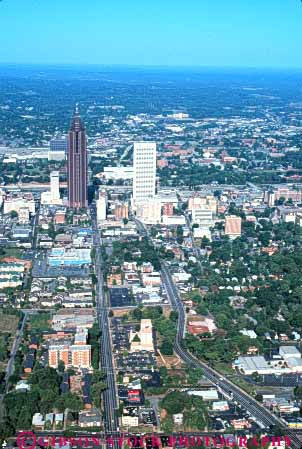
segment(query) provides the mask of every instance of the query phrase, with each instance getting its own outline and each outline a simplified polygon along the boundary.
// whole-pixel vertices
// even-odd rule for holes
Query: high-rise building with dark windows
[[[86,208],[88,205],[87,193],[88,188],[87,183],[87,158],[86,135],[85,128],[78,111],[78,107],[77,106],[71,123],[68,135],[68,199],[69,207],[77,209],[80,208]]]

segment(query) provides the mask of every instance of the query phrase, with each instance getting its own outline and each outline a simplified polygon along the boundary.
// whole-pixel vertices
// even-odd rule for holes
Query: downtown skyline
[[[262,446],[302,449],[302,73],[301,46],[302,0],[152,0],[114,0],[0,0],[0,35],[5,44],[0,47],[0,447],[8,449],[33,447],[46,437],[49,448],[57,449],[56,438],[66,439],[63,449],[81,449],[80,435],[94,448],[101,444],[104,449],[157,449],[220,446],[256,449]]]

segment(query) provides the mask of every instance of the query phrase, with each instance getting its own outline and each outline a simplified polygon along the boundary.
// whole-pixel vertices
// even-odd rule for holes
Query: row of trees
[[[92,366],[94,370],[98,370],[99,368],[99,357],[100,347],[99,345],[100,331],[97,323],[94,323],[93,327],[90,330],[89,328],[88,342],[91,346],[92,352],[92,361],[91,359]]]
[[[170,185],[178,187],[184,185],[191,187],[193,189],[202,184],[211,184],[212,182],[216,182],[220,185],[229,184],[242,185],[248,182],[271,184],[285,182],[281,175],[274,171],[265,171],[254,168],[250,170],[243,170],[239,171],[231,166],[227,167],[223,170],[219,167],[213,165],[202,166],[192,163],[192,162],[185,165],[178,158],[174,158],[174,160],[169,159],[173,168],[165,167],[158,171],[162,185]]]

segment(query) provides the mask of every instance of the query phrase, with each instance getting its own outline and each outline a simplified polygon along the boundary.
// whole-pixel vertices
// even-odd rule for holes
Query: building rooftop
[[[280,346],[279,350],[279,354],[283,356],[284,357],[290,357],[301,358],[301,354],[299,350],[295,347],[297,346]]]
[[[241,365],[244,370],[252,370],[256,372],[256,371],[269,368],[268,362],[267,362],[263,356],[255,356],[249,357],[239,356],[237,360],[239,365]]]

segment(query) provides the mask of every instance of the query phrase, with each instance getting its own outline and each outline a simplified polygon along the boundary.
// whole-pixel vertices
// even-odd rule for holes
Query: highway
[[[184,362],[193,367],[202,369],[205,377],[213,383],[223,393],[232,398],[233,401],[239,404],[249,412],[256,422],[261,423],[266,429],[276,426],[285,430],[285,434],[291,438],[292,442],[291,447],[297,449],[301,448],[301,441],[294,431],[288,429],[282,420],[272,413],[247,393],[224,376],[203,362],[196,358],[188,351],[184,348],[183,339],[185,334],[186,322],[185,310],[177,288],[166,264],[162,261],[162,280],[172,307],[178,314],[177,334],[175,339],[174,348],[175,352]],[[139,221],[135,219],[139,232],[143,235],[149,238],[148,233],[144,225]]]
[[[100,368],[106,372],[107,389],[103,393],[104,424],[105,434],[110,436],[119,433],[119,425],[117,413],[118,405],[117,394],[113,361],[113,357],[110,336],[109,320],[108,313],[109,309],[104,291],[103,275],[102,270],[101,241],[97,227],[95,210],[91,209],[92,222],[93,226],[93,242],[96,253],[95,258],[95,272],[97,277],[96,294],[97,313],[99,326],[101,332],[100,343]],[[117,443],[112,444],[115,449],[115,444],[117,449]]]

